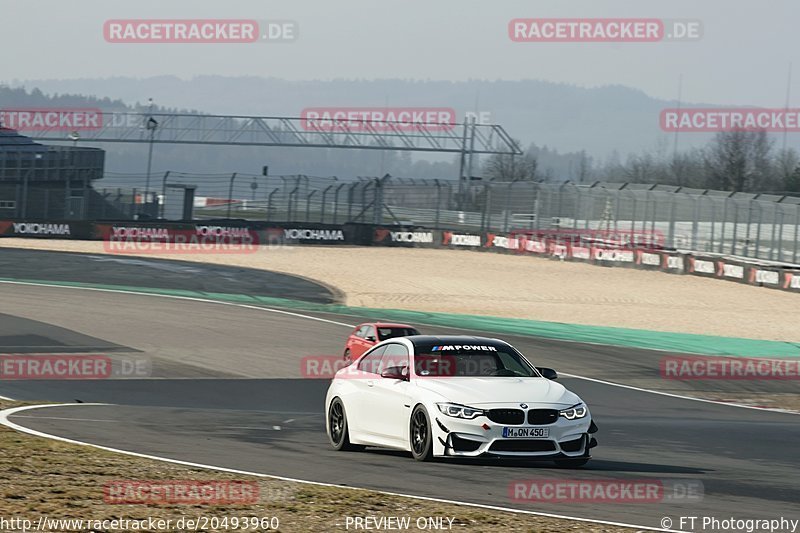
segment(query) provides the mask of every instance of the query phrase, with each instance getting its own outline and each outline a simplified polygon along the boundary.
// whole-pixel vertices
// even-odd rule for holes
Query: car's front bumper
[[[516,426],[496,423],[483,416],[470,420],[460,419],[437,413],[434,419],[433,432],[439,448],[445,456],[466,457],[475,457],[485,455],[550,459],[588,457],[590,448],[597,444],[591,434],[596,431],[589,414],[584,418],[570,421],[562,417],[552,424],[540,425],[521,424]],[[547,428],[549,436],[541,438],[508,438],[503,436],[503,427],[516,428]]]

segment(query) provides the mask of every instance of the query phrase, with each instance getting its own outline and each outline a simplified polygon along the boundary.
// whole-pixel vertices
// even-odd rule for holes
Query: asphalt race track
[[[416,463],[406,454],[375,450],[359,453],[336,453],[329,446],[324,430],[323,402],[327,381],[300,378],[300,358],[310,355],[340,354],[348,324],[358,323],[359,317],[312,313],[291,314],[242,306],[142,295],[0,283],[0,353],[104,353],[113,358],[144,357],[153,363],[147,379],[75,381],[0,381],[0,395],[16,399],[114,404],[100,406],[79,404],[26,411],[10,418],[16,424],[72,439],[169,458],[267,474],[453,500],[657,527],[665,517],[700,516],[751,518],[800,518],[800,460],[795,446],[800,440],[800,418],[794,415],[689,400],[575,378],[561,377],[565,385],[586,399],[600,428],[593,461],[581,470],[560,470],[547,463],[442,460],[431,464]],[[331,302],[337,297],[323,287],[304,280],[255,271],[235,274],[220,267],[149,260],[106,261],[83,279],[76,279],[98,256],[36,254],[36,278],[53,280],[88,281],[154,287],[174,281],[182,288],[244,293],[269,291],[269,295]],[[540,365],[583,376],[641,386],[653,380],[663,353],[560,342],[523,337],[505,337]],[[513,502],[508,493],[512,481],[536,480],[657,480],[677,486],[678,496],[656,503],[591,503]],[[679,488],[700,482],[705,489],[702,498],[683,498]],[[14,261],[31,260],[30,252],[14,251]],[[457,331],[420,325],[424,333]],[[4,277],[35,277],[26,275],[4,271]],[[217,275],[226,284],[224,290],[214,284]],[[11,257],[2,249],[0,264]]]

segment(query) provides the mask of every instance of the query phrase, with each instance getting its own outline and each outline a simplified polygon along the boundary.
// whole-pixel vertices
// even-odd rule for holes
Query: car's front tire
[[[351,352],[349,348],[344,351],[343,358],[346,361],[351,361]]]
[[[433,456],[433,452],[432,431],[429,417],[426,410],[422,405],[419,405],[413,410],[410,421],[410,447],[413,458],[418,461],[429,461]]]
[[[365,447],[361,445],[350,444],[347,417],[343,403],[340,398],[335,398],[331,403],[328,412],[328,433],[329,439],[334,449],[338,451],[362,451]]]

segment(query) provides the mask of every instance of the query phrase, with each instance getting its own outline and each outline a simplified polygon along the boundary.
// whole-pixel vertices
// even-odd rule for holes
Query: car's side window
[[[365,336],[365,332],[367,328],[367,326],[362,326],[356,329],[355,336],[362,338]]]
[[[387,346],[381,346],[367,353],[358,363],[358,370],[365,372],[376,374],[380,374],[381,360]]]
[[[369,340],[369,337],[372,337],[374,341],[376,338],[375,328],[372,326],[365,326],[364,338]]]
[[[391,367],[405,368],[408,373],[409,363],[409,352],[405,345],[392,343],[387,345],[380,366],[380,370],[381,372]]]

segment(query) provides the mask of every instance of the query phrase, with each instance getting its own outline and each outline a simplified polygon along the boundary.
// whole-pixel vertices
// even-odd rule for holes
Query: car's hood
[[[442,397],[440,401],[447,401],[477,407],[487,406],[488,404],[511,403],[525,403],[532,404],[537,403],[558,404],[568,407],[581,401],[579,397],[557,382],[543,378],[489,377],[471,377],[451,378],[418,378],[415,383],[421,388],[437,394]]]

